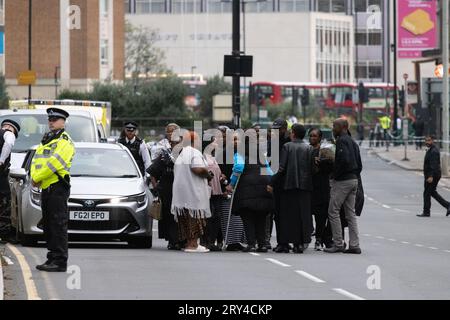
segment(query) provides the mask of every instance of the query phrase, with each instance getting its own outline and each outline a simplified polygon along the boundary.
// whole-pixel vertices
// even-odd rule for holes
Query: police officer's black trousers
[[[42,191],[41,204],[43,217],[44,233],[47,244],[48,251],[47,258],[49,261],[62,266],[66,266],[68,258],[68,209],[67,204],[70,193],[70,189],[64,182],[59,182],[52,185],[48,188]]]

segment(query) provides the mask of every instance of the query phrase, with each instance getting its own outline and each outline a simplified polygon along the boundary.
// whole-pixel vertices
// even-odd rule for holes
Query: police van
[[[69,112],[71,116],[67,119],[66,126],[66,130],[69,134],[74,142],[108,142],[108,132],[110,131],[111,115],[111,107],[109,103],[103,102],[64,100],[19,100],[15,101],[10,101],[10,110],[0,110],[0,123],[6,119],[11,119],[19,123],[21,130],[13,148],[11,156],[11,169],[21,167],[27,151],[34,145],[38,145],[46,132],[48,132],[48,117],[46,111],[47,108],[54,107],[60,108]]]

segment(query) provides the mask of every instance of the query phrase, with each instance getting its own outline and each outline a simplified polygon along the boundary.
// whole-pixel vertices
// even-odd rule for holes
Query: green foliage
[[[206,79],[207,84],[201,88],[199,93],[201,101],[200,104],[200,114],[203,118],[207,118],[212,119],[212,112],[213,96],[222,93],[229,93],[232,91],[232,87],[230,83],[226,82],[223,77],[217,75],[213,77]]]
[[[174,77],[168,77],[166,78],[159,78],[153,81],[147,82],[136,88],[129,81],[122,84],[100,83],[95,83],[91,92],[85,93],[75,91],[63,90],[59,96],[59,99],[64,99],[109,101],[112,105],[112,118],[139,118],[162,117],[171,117],[175,118],[182,117],[192,117],[184,103],[184,98],[186,94],[186,90],[181,80]]]
[[[5,79],[2,75],[0,78],[0,109],[8,109],[9,105],[9,97],[6,88]]]

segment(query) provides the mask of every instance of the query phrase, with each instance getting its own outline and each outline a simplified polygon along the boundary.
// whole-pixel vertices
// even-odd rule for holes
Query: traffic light
[[[403,89],[399,91],[399,105],[402,109],[405,105],[405,90]]]
[[[369,101],[368,88],[367,90],[362,82],[360,82],[358,86],[358,91],[359,99],[360,103],[368,103]]]
[[[302,106],[305,106],[310,104],[310,99],[309,90],[305,88],[304,87],[301,98],[301,102]]]
[[[293,92],[292,103],[293,107],[297,107],[298,106],[299,94],[298,88],[293,88]]]

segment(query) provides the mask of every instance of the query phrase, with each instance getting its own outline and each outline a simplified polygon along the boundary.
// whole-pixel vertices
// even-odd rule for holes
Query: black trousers
[[[11,194],[8,179],[8,175],[0,172],[0,236],[6,236],[10,235],[11,231]]]
[[[431,196],[445,208],[447,209],[450,204],[449,202],[442,198],[439,194],[436,189],[438,184],[441,177],[439,176],[435,176],[437,177],[433,177],[433,182],[428,184],[425,178],[424,185],[424,190],[423,195],[424,203],[423,214],[430,214],[431,204]]]
[[[328,217],[328,202],[318,204],[318,203],[312,205],[313,209],[313,213],[315,218],[315,235],[316,241],[321,242],[319,243],[324,243],[325,231],[326,226]]]
[[[70,189],[64,182],[59,182],[52,185],[48,188],[42,191],[41,200],[41,206],[43,218],[44,234],[47,244],[48,251],[47,258],[50,261],[63,266],[67,265],[68,255],[68,209],[67,204],[70,193]]]
[[[277,186],[274,186],[274,193],[273,191],[275,210],[274,215],[274,219],[276,234],[277,244],[280,244],[280,221],[281,201],[281,196],[282,190],[281,185]]]
[[[252,211],[248,211],[241,214],[241,218],[242,218],[246,235],[248,246],[255,246],[256,243],[258,243],[258,246],[264,246],[266,241],[266,222],[268,213],[256,212]]]
[[[225,199],[222,195],[212,195],[210,200],[211,214],[211,218],[207,219],[206,233],[203,237],[204,242],[208,245],[213,245],[217,242],[218,243],[223,243],[223,237],[221,229],[220,219],[220,215],[222,204]]]

